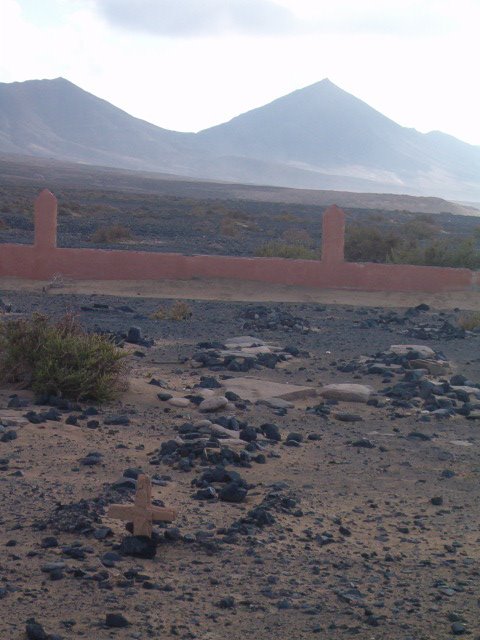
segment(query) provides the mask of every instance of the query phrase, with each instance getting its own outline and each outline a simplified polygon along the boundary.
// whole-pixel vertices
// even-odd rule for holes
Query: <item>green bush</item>
[[[377,229],[369,226],[357,225],[347,226],[345,241],[345,257],[347,261],[373,262],[384,263],[388,261],[391,255],[393,250],[401,245],[402,241],[401,237],[391,232],[384,233]]]
[[[400,247],[393,250],[391,256],[391,262],[399,264],[428,265],[433,266],[476,269],[480,269],[480,252],[477,250],[474,238],[469,238],[454,243],[450,240],[435,240],[423,247],[417,244]]]
[[[4,383],[19,383],[28,388],[32,389],[37,396],[52,395],[75,400],[89,400],[104,402],[115,398],[126,386],[126,376],[125,357],[109,338],[98,334],[85,332],[72,315],[67,315],[58,322],[53,322],[45,315],[35,314],[29,319],[17,319],[0,324],[0,381]]]
[[[257,248],[256,255],[260,257],[278,257],[292,259],[319,260],[319,256],[317,252],[304,246],[282,242],[277,242],[273,241],[264,244]]]

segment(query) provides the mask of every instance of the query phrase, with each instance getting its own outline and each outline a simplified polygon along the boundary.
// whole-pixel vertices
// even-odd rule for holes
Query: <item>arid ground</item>
[[[130,367],[129,390],[111,405],[91,407],[90,403],[36,404],[30,391],[11,387],[0,389],[0,547],[0,638],[7,640],[30,638],[146,639],[176,638],[205,640],[278,639],[449,640],[458,635],[480,639],[480,426],[480,333],[460,330],[465,309],[479,310],[479,295],[423,296],[304,291],[225,282],[129,283],[67,283],[41,290],[45,283],[22,283],[9,279],[0,282],[4,322],[37,311],[57,317],[73,310],[86,327],[120,336],[141,335],[137,344],[122,342]],[[126,524],[105,516],[111,502],[131,503],[139,470],[153,478],[153,498],[179,511],[175,523],[155,526],[157,547],[155,558],[133,557],[125,549]],[[361,403],[328,397],[324,388],[333,383],[362,385]],[[167,317],[175,299],[187,301],[191,317],[181,321],[151,318],[162,306]],[[232,337],[253,336],[256,347],[234,347]],[[201,411],[200,401],[224,397],[217,410]],[[389,352],[391,345],[418,345],[404,356]],[[236,378],[247,378],[248,392],[238,391]],[[272,395],[266,381],[288,386]]]

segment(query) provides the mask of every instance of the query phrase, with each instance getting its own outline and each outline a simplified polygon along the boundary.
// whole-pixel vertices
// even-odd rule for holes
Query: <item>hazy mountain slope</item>
[[[32,200],[37,192],[46,187],[61,194],[66,187],[84,190],[94,189],[119,192],[152,194],[183,198],[221,200],[229,202],[241,200],[282,203],[286,205],[303,205],[326,206],[333,204],[348,208],[437,214],[444,213],[466,216],[480,216],[480,209],[434,197],[424,197],[386,193],[382,194],[371,192],[366,193],[313,189],[296,189],[272,186],[265,186],[187,179],[164,174],[102,167],[41,158],[0,154],[0,184],[8,189],[20,186],[30,188]]]
[[[464,191],[463,182],[470,192],[480,192],[480,149],[441,133],[421,134],[415,130],[402,127],[358,99],[337,87],[327,79],[280,98],[269,104],[241,115],[228,122],[198,133],[197,138],[212,151],[220,155],[259,159],[265,162],[275,162],[311,172],[328,173],[371,182],[400,191],[433,192],[437,189],[448,190],[458,198]]]
[[[186,152],[189,135],[165,130],[133,117],[103,100],[81,89],[63,78],[52,80],[36,80],[20,83],[0,84],[0,147],[3,152],[47,156],[83,162],[110,164],[123,167],[164,169],[174,171],[177,164],[183,169],[182,160]]]
[[[30,155],[123,168],[158,171],[187,177],[301,188],[403,193],[415,195],[437,195],[456,200],[480,201],[480,149],[438,132],[424,134],[400,126],[365,103],[325,80],[280,98],[269,104],[243,114],[228,122],[195,134],[169,131],[135,118],[63,79],[0,84],[0,152]]]

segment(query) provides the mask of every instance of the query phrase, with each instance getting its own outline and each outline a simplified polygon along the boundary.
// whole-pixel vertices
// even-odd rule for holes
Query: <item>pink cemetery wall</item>
[[[13,276],[30,279],[50,280],[56,273],[70,279],[125,280],[142,280],[212,278],[248,280],[327,289],[354,289],[368,291],[406,291],[439,292],[477,290],[480,284],[480,274],[466,269],[460,269],[365,263],[349,263],[344,261],[344,245],[345,213],[336,206],[329,207],[323,214],[322,260],[293,260],[277,258],[247,258],[222,256],[167,254],[132,251],[58,248],[56,243],[57,203],[55,196],[45,189],[35,201],[35,245],[0,244],[0,276]]]

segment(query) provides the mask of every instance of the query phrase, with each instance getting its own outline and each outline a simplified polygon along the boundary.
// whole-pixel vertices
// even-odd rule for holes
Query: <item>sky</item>
[[[229,120],[235,116],[327,77],[334,83],[402,125],[422,131],[440,130],[475,145],[480,145],[480,0],[47,0],[0,0],[0,83],[61,76],[135,116],[165,128],[180,131],[197,131]]]

